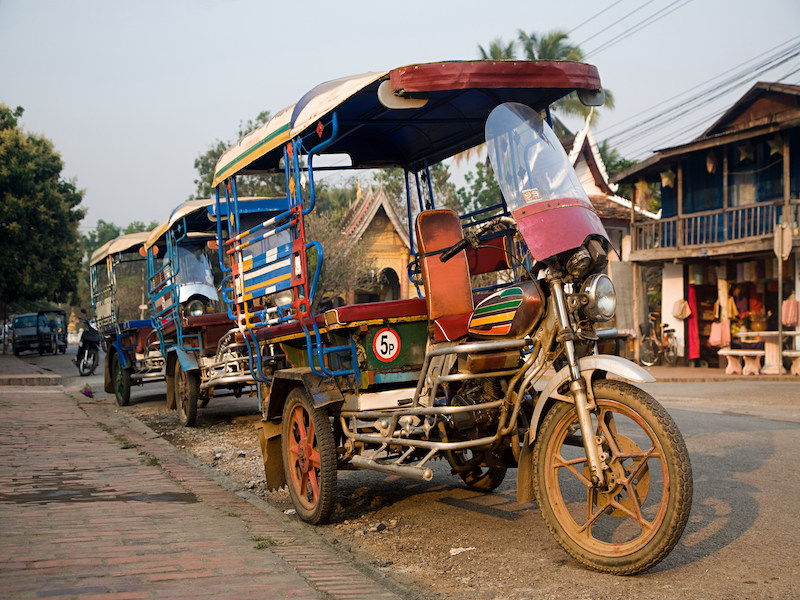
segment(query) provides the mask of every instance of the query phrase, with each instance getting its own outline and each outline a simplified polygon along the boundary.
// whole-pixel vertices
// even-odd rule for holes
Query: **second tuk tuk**
[[[218,236],[227,239],[229,227],[227,210],[220,210],[213,199],[189,200],[174,209],[169,217],[151,232],[145,243],[147,255],[147,287],[151,320],[157,334],[164,359],[168,409],[177,409],[182,426],[195,426],[198,408],[205,407],[217,390],[230,390],[238,397],[244,392],[256,394],[247,344],[219,294],[223,275],[219,264],[225,260],[218,250]],[[239,200],[236,219],[267,219],[280,210],[285,203],[283,199],[254,198]]]

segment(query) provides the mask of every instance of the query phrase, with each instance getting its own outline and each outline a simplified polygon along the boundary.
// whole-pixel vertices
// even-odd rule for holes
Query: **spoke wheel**
[[[647,338],[642,341],[640,349],[640,363],[646,366],[653,366],[658,362],[659,354],[659,348],[654,339]]]
[[[666,363],[670,365],[674,365],[676,363],[678,354],[677,349],[677,342],[675,336],[671,334],[668,335],[666,348],[665,346],[664,351],[664,358]]]
[[[682,436],[669,415],[652,397],[632,385],[619,381],[602,380],[595,383],[593,388],[597,409],[592,417],[596,436],[602,438],[602,451],[608,456],[607,487],[602,489],[592,485],[577,418],[572,404],[559,403],[550,410],[539,431],[534,452],[534,487],[543,517],[550,531],[561,546],[580,563],[595,570],[622,575],[635,574],[650,568],[662,560],[676,545],[685,527],[691,507],[692,489],[691,465]]]
[[[184,371],[178,359],[175,363],[174,384],[175,399],[181,425],[185,427],[192,427],[196,425],[199,391],[199,374],[195,371]]]
[[[332,428],[327,412],[324,408],[315,407],[303,388],[294,388],[289,394],[283,411],[282,430],[282,452],[285,475],[291,497],[298,515],[303,520],[313,524],[326,523],[330,517],[335,505],[337,482],[337,458]]]
[[[506,468],[498,467],[489,467],[482,465],[480,459],[482,455],[477,455],[471,450],[465,451],[455,451],[448,454],[448,461],[453,469],[453,473],[458,475],[469,489],[481,492],[489,492],[497,488],[504,480],[507,470]],[[474,468],[465,468],[473,462],[476,463]]]
[[[96,368],[98,360],[98,351],[92,348],[86,350],[82,359],[79,363],[79,374],[82,376],[89,376],[93,374]]]
[[[117,403],[121,406],[126,406],[130,405],[131,374],[129,369],[124,368],[118,353],[114,353],[112,361],[112,374],[114,386],[114,390]]]

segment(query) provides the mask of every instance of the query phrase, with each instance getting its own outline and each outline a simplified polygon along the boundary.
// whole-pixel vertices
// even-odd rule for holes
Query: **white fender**
[[[621,357],[610,355],[591,355],[578,359],[578,363],[580,371],[587,384],[587,391],[589,398],[593,401],[591,382],[594,371],[599,370],[607,372],[637,383],[644,383],[657,381],[654,377],[643,368],[629,360]],[[573,404],[572,396],[559,394],[557,389],[570,380],[569,366],[565,366],[552,377],[539,396],[534,412],[528,436],[528,443],[532,444],[535,440],[542,414],[548,397]]]

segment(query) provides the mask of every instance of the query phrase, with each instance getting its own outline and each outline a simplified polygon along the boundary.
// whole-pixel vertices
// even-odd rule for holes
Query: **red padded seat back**
[[[469,270],[465,251],[461,251],[447,262],[441,262],[439,252],[452,246],[464,237],[458,215],[452,210],[428,210],[419,214],[416,220],[416,234],[421,256],[421,267],[429,319],[435,321],[442,317],[451,317],[471,314],[474,308]]]

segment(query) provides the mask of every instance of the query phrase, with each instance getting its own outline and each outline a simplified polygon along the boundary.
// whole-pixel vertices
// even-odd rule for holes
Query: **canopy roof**
[[[144,244],[151,232],[140,232],[119,236],[109,241],[94,251],[90,259],[90,265],[94,265],[104,260],[110,255],[131,251],[138,250],[138,247]]]
[[[493,108],[502,102],[519,102],[540,110],[576,89],[595,91],[602,87],[596,67],[584,63],[551,61],[502,61],[484,60],[416,64],[381,72],[369,73],[329,81],[312,89],[295,104],[279,112],[266,124],[246,136],[222,155],[215,168],[214,185],[235,174],[256,174],[279,171],[284,143],[296,137],[312,134],[321,120],[337,112],[339,132],[333,143],[325,148],[325,154],[349,154],[353,168],[402,167],[417,170],[484,142],[484,121]]]
[[[175,208],[167,219],[151,231],[145,242],[145,247],[149,248],[155,244],[177,223],[186,217],[188,221],[187,225],[189,233],[196,232],[216,232],[217,213],[216,200],[212,198],[188,200]],[[239,214],[272,214],[286,210],[288,203],[285,197],[274,198],[256,197],[244,197],[238,199]],[[223,219],[227,219],[227,205],[222,199],[219,212]]]

